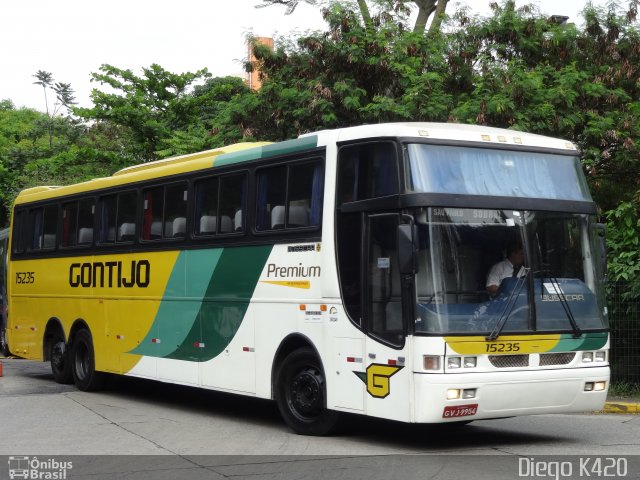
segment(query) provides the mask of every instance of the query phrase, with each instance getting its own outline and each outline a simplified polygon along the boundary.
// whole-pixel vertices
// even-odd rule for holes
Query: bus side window
[[[73,247],[77,245],[91,245],[93,242],[93,216],[95,209],[93,199],[83,199],[77,202],[70,202],[62,205],[62,239],[59,246],[66,247]]]
[[[17,210],[14,214],[13,224],[12,241],[12,253],[16,254],[24,252],[25,248],[25,237],[23,233],[24,229],[24,220],[26,216],[23,210]]]
[[[110,244],[115,242],[116,221],[117,203],[117,199],[116,195],[108,195],[100,199],[99,239],[99,242],[105,244]]]
[[[220,178],[220,199],[218,217],[220,219],[218,227],[218,233],[224,234],[243,231],[242,212],[246,210],[245,205],[246,201],[247,181],[247,177],[244,173],[240,175],[234,175],[224,176]]]
[[[354,145],[342,147],[339,152],[339,173],[338,204],[385,196],[399,193],[397,157],[395,144],[388,142],[371,143]]]
[[[164,211],[164,238],[184,238],[186,234],[187,196],[188,192],[186,182],[177,184],[171,185],[165,187]]]
[[[247,174],[233,174],[200,180],[196,184],[195,236],[207,236],[221,234],[228,234],[244,231],[242,219],[246,208]]]
[[[137,195],[135,191],[129,191],[122,193],[104,196],[100,199],[99,242],[103,244],[112,244],[116,242],[130,242],[135,239],[136,229],[136,201]]]
[[[91,245],[93,242],[95,207],[94,199],[81,199],[78,203],[78,232],[77,245]]]
[[[61,247],[71,247],[76,245],[77,219],[78,221],[78,203],[74,201],[64,204],[62,208],[62,232]]]
[[[257,174],[257,213],[256,230],[261,231],[301,228],[320,225],[323,194],[323,168],[321,163],[316,161],[261,169]]]
[[[57,223],[57,205],[48,205],[48,206],[31,209],[29,213],[29,224],[31,235],[31,241],[28,247],[31,250],[38,250],[51,249],[55,248],[56,243]]]
[[[286,166],[279,166],[261,169],[257,173],[257,207],[256,230],[261,231],[280,229],[284,229],[284,207],[286,200],[286,182],[287,170]]]
[[[143,240],[155,240],[162,239],[164,227],[163,222],[163,187],[155,187],[143,190]]]
[[[219,178],[215,177],[197,181],[195,185],[195,199],[196,197],[195,217],[196,221],[194,227],[195,235],[199,236],[204,235],[216,235],[218,219],[218,190]]]
[[[132,191],[118,194],[117,205],[117,242],[129,242],[134,241],[136,234],[136,192]]]

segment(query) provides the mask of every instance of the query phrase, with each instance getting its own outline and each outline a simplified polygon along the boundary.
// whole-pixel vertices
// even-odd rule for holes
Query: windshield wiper
[[[524,274],[520,277],[517,278],[516,284],[512,290],[498,321],[491,332],[486,338],[487,341],[495,341],[501,333],[512,311],[521,292],[531,268],[520,267],[524,269]]]
[[[574,333],[574,338],[579,338],[582,334],[581,330],[577,323],[562,289],[561,288],[558,281],[556,277],[549,277],[548,279],[550,280],[553,288],[560,302],[571,325]]]
[[[567,301],[557,279],[557,278],[549,276],[548,278],[562,306],[574,332],[574,338],[579,338],[582,334],[581,330],[578,325]],[[544,301],[544,281],[546,277],[545,266],[543,259],[538,233],[536,231],[536,238],[538,258],[538,262],[540,267],[541,281],[541,301]]]

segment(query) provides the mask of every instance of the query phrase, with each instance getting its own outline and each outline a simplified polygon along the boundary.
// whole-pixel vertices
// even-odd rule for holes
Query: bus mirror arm
[[[398,258],[399,270],[402,275],[413,275],[418,272],[417,253],[417,239],[418,237],[416,224],[411,223],[409,224],[402,224],[398,225],[397,230]]]
[[[605,277],[606,277],[607,273],[607,256],[606,235],[607,225],[599,223],[594,225],[595,235],[596,235],[598,252],[597,253],[599,258],[598,259],[601,263]]]

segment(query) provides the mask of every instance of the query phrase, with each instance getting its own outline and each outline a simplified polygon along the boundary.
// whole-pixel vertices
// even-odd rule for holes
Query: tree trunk
[[[449,0],[438,0],[438,2],[431,25],[430,26],[428,34],[432,35],[439,31],[444,17],[447,5]]]
[[[414,33],[422,34],[425,32],[426,24],[430,16],[436,9],[436,0],[414,0],[419,9],[418,15],[413,29]]]
[[[373,26],[372,21],[366,0],[358,0],[358,3],[359,7],[363,20],[364,25],[366,29],[371,29]]]

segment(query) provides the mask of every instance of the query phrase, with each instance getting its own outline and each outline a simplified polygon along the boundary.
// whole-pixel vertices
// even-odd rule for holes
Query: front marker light
[[[436,356],[424,355],[423,358],[423,366],[425,370],[440,370],[440,357]]]
[[[448,389],[447,392],[447,398],[448,400],[452,400],[459,399],[461,395],[461,390],[459,389]]]
[[[457,369],[461,368],[461,357],[449,357],[447,360],[447,368],[453,369]]]
[[[476,396],[476,389],[464,389],[462,393],[462,398],[464,399],[468,399],[475,398]]]
[[[606,387],[606,382],[604,381],[594,382],[594,391],[604,391]]]
[[[593,358],[594,356],[593,352],[583,352],[582,357],[582,362],[586,363],[590,363],[593,362]]]

